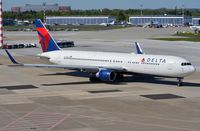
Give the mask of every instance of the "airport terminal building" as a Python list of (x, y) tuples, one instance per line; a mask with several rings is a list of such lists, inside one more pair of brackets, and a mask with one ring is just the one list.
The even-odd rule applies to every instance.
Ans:
[(170, 25), (179, 26), (183, 25), (185, 20), (184, 17), (180, 16), (131, 16), (133, 17), (129, 17), (129, 21), (132, 25), (136, 25), (136, 26), (140, 25), (144, 25), (150, 23), (155, 22), (162, 25)]
[(74, 16), (70, 17), (46, 17), (46, 24), (49, 25), (99, 25), (103, 23), (106, 23), (107, 24), (112, 22), (116, 20), (115, 17), (105, 16), (81, 16), (79, 17)]
[(193, 27), (194, 26), (200, 26), (200, 18), (192, 18)]

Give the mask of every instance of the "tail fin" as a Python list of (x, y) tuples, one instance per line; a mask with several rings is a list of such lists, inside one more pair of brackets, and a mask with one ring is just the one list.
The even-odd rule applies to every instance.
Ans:
[(42, 48), (43, 52), (47, 52), (52, 51), (60, 50), (59, 46), (57, 44), (46, 28), (40, 19), (36, 19), (35, 22), (37, 33), (38, 31), (39, 42)]
[(141, 48), (139, 43), (137, 42), (135, 42), (135, 43), (137, 54), (145, 54), (142, 50), (142, 48)]

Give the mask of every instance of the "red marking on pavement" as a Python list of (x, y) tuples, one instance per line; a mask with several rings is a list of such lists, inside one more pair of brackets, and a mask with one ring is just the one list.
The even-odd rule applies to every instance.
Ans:
[(72, 115), (69, 115), (71, 114), (67, 115), (62, 119), (60, 120), (56, 123), (46, 130), (46, 131), (50, 131), (54, 128), (59, 125), (66, 119)]
[[(21, 117), (20, 117), (14, 121), (1, 128), (0, 127), (0, 131), (3, 131), (4, 129), (17, 122), (20, 120), (21, 120), (26, 117), (32, 114), (35, 110), (34, 110), (30, 112)], [(36, 108), (36, 110), (37, 110), (37, 109)]]

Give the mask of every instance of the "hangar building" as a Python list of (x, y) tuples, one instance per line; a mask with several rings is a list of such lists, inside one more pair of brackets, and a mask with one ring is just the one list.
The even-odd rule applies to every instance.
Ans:
[(192, 22), (194, 26), (200, 26), (200, 18), (192, 18)]
[(151, 23), (157, 23), (161, 25), (166, 25), (181, 26), (185, 24), (192, 24), (192, 19), (191, 17), (175, 16), (131, 16), (133, 17), (129, 17), (129, 22), (133, 25), (137, 25), (135, 26), (142, 25), (143, 25)]
[(104, 23), (106, 23), (107, 24), (112, 22), (116, 20), (114, 17), (106, 16), (82, 16), (78, 17), (74, 16), (70, 17), (59, 17), (55, 16), (57, 17), (46, 17), (46, 24), (49, 25), (98, 25)]

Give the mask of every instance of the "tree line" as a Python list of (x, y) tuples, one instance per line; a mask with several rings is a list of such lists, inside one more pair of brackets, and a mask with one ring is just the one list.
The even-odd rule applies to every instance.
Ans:
[[(116, 17), (117, 21), (123, 21), (128, 20), (129, 16), (137, 16), (142, 14), (143, 15), (165, 15), (163, 14), (172, 15), (182, 15), (183, 11), (184, 11), (184, 15), (188, 16), (199, 17), (200, 17), (200, 9), (186, 9), (182, 10), (177, 8), (173, 9), (160, 8), (162, 9), (142, 9), (144, 10), (136, 9), (129, 9), (125, 10), (119, 9), (100, 9), (82, 10), (73, 10), (69, 12), (51, 11), (46, 11), (46, 16), (112, 16)], [(3, 14), (3, 18), (6, 19), (16, 19), (25, 20), (29, 19), (29, 20), (37, 18), (44, 19), (44, 13), (42, 12), (28, 11), (30, 12), (19, 12), (19, 13), (8, 11), (4, 11)]]

